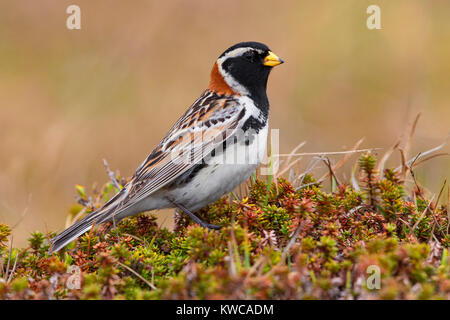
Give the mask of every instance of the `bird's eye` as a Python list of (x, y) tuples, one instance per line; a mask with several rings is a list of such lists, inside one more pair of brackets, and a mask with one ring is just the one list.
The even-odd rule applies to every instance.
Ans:
[(251, 50), (252, 51), (249, 51), (244, 54), (244, 58), (249, 61), (251, 62), (255, 62), (257, 58), (257, 53), (255, 51)]

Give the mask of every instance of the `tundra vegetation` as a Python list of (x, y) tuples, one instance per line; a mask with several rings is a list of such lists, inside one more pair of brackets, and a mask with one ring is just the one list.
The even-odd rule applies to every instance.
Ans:
[[(317, 160), (326, 165), (328, 172), (320, 178), (314, 177), (311, 170), (298, 174), (293, 173), (290, 159), (279, 169), (290, 177), (270, 176), (263, 179), (254, 176), (237, 192), (218, 201), (197, 213), (206, 221), (223, 227), (217, 231), (204, 229), (180, 213), (176, 213), (174, 230), (159, 227), (153, 214), (143, 214), (125, 219), (111, 228), (108, 234), (90, 231), (56, 254), (49, 254), (48, 241), (55, 233), (34, 232), (30, 235), (27, 248), (13, 248), (9, 227), (0, 223), (0, 298), (5, 299), (450, 299), (449, 216), (449, 188), (445, 184), (434, 194), (426, 190), (416, 179), (413, 168), (438, 154), (436, 148), (408, 160), (404, 149), (396, 145), (377, 161), (372, 151), (359, 155), (347, 182), (338, 180), (336, 170), (356, 152), (347, 154), (333, 165), (325, 154)], [(111, 181), (89, 192), (82, 186), (76, 186), (78, 202), (69, 209), (69, 223), (97, 208), (109, 198), (127, 181), (109, 170)], [(403, 159), (397, 168), (384, 168), (387, 158), (398, 149)]]

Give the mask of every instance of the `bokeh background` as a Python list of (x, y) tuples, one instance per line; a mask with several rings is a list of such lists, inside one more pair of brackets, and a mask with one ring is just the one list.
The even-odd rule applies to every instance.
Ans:
[[(142, 1), (41, 0), (37, 1), (0, 1), (0, 220), (14, 227), (15, 245), (23, 245), (28, 233), (35, 230), (60, 230), (64, 225), (68, 209), (74, 201), (76, 183), (91, 187), (94, 182), (103, 183), (108, 179), (101, 158), (106, 158), (112, 167), (128, 177), (164, 135), (168, 129), (207, 85), (211, 66), (221, 52), (236, 42), (254, 40), (266, 43), (287, 62), (274, 70), (270, 78), (268, 92), (271, 103), (271, 127), (280, 129), (280, 152), (287, 153), (301, 141), (307, 141), (301, 152), (335, 151), (344, 150), (365, 136), (363, 147), (389, 148), (408, 127), (417, 112), (423, 112), (412, 146), (412, 152), (424, 151), (442, 143), (450, 130), (450, 1), (388, 0), (242, 1)], [(425, 163), (417, 172), (419, 180), (436, 193), (450, 173), (450, 159), (442, 156)], [(71, 3), (81, 6), (82, 30), (66, 29), (66, 9)], [(381, 6), (381, 30), (368, 30), (366, 9), (371, 3)]]

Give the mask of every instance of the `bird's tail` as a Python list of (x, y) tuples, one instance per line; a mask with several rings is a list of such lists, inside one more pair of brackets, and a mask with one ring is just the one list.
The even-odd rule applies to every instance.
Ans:
[(54, 253), (58, 251), (77, 238), (84, 233), (90, 230), (94, 225), (98, 225), (105, 222), (112, 220), (113, 215), (118, 214), (118, 209), (121, 198), (121, 192), (119, 192), (107, 203), (101, 208), (91, 213), (85, 217), (78, 221), (50, 240), (50, 247), (49, 251)]

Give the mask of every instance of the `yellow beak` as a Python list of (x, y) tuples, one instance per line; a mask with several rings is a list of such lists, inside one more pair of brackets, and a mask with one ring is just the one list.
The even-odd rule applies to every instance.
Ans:
[(264, 58), (264, 63), (262, 63), (266, 66), (270, 66), (271, 67), (276, 66), (280, 64), (284, 63), (284, 61), (273, 53), (274, 52), (269, 51), (268, 55)]

